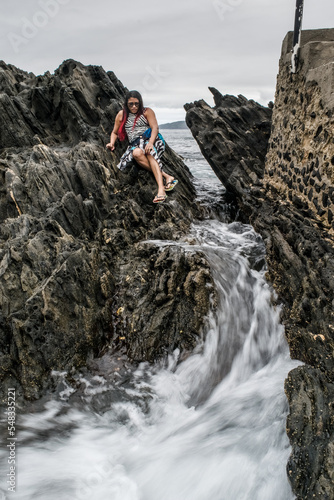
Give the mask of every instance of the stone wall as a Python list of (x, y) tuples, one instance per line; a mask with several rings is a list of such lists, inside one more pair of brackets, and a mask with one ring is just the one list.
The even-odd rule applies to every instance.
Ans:
[(300, 64), (296, 74), (292, 74), (290, 70), (292, 39), (292, 32), (288, 33), (283, 42), (272, 122), (272, 130), (266, 164), (265, 179), (269, 188), (276, 190), (283, 199), (291, 201), (301, 208), (305, 208), (311, 212), (315, 219), (332, 233), (334, 229), (334, 215), (333, 211), (334, 191), (334, 28), (325, 30), (311, 30), (302, 32), (300, 54)]
[(334, 435), (333, 431), (334, 413), (333, 405), (334, 383), (334, 247), (333, 239), (334, 225), (334, 112), (334, 29), (302, 31), (300, 54), (300, 63), (296, 74), (291, 73), (292, 32), (288, 33), (283, 41), (272, 121), (272, 132), (270, 137), (264, 176), (265, 201), (272, 207), (272, 228), (268, 229), (268, 213), (254, 215), (254, 226), (262, 235), (269, 234), (266, 241), (269, 277), (285, 304), (283, 318), (291, 356), (302, 360), (305, 364), (290, 372), (285, 384), (285, 389), (290, 409), (287, 421), (287, 432), (292, 446), (292, 450), (287, 469), (292, 488), (298, 500), (323, 499), (334, 500)]

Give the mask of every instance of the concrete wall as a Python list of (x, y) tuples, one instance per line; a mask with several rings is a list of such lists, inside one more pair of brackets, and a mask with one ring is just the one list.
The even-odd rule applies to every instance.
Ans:
[(268, 150), (265, 173), (265, 182), (270, 189), (277, 191), (283, 200), (289, 200), (304, 209), (330, 232), (334, 233), (334, 29), (302, 31), (299, 68), (296, 74), (291, 73), (292, 32), (288, 33), (283, 42), (278, 74), (272, 125), (272, 131)]

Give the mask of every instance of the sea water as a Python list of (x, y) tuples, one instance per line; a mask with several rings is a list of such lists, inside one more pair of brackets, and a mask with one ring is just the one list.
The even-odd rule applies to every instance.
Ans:
[[(210, 264), (217, 292), (217, 307), (208, 315), (203, 336), (193, 354), (183, 361), (179, 360), (179, 352), (175, 351), (166, 362), (153, 365), (142, 363), (135, 368), (131, 367), (112, 383), (102, 376), (76, 375), (81, 385), (81, 397), (75, 400), (76, 386), (67, 385), (57, 397), (52, 396), (42, 407), (19, 416), (19, 430), (17, 436), (17, 486), (15, 494), (8, 492), (6, 482), (8, 470), (7, 453), (3, 445), (1, 452), (1, 484), (3, 498), (22, 500), (288, 500), (294, 499), (287, 479), (286, 464), (291, 449), (285, 432), (285, 424), (288, 408), (283, 386), (285, 377), (297, 363), (291, 362), (280, 319), (280, 308), (273, 305), (273, 291), (265, 279), (265, 250), (263, 242), (250, 226), (237, 222), (227, 223), (212, 217), (192, 225), (191, 236), (196, 244), (189, 245), (186, 238), (182, 241), (151, 241), (152, 246), (181, 245), (188, 252), (199, 250), (205, 254)], [(180, 154), (195, 176), (199, 199), (219, 202), (224, 190), (201, 154), (189, 131), (166, 131), (164, 135), (170, 145)], [(109, 404), (95, 405), (106, 396)]]

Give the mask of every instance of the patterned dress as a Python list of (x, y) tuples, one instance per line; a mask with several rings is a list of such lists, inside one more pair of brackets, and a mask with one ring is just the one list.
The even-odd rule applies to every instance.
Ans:
[[(140, 148), (144, 153), (146, 144), (149, 142), (149, 138), (141, 137), (150, 126), (145, 116), (141, 115), (137, 120), (134, 127), (134, 123), (136, 115), (130, 112), (125, 125), (125, 130), (127, 134), (129, 142), (129, 146), (128, 147), (122, 156), (118, 165), (118, 168), (122, 171), (124, 170), (134, 162), (133, 155), (133, 150), (136, 148)], [(150, 153), (156, 160), (161, 170), (163, 170), (161, 159), (161, 157), (165, 149), (165, 141), (159, 133), (154, 143), (153, 149)]]

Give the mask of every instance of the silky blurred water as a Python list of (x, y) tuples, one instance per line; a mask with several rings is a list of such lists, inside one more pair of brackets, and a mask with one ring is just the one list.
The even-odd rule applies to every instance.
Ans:
[[(204, 335), (193, 355), (179, 363), (177, 350), (169, 359), (168, 364), (152, 365), (144, 363), (112, 385), (102, 377), (82, 378), (84, 397), (81, 404), (74, 404), (69, 396), (76, 390), (70, 387), (59, 398), (48, 401), (42, 410), (20, 416), (17, 449), (18, 453), (17, 490), (15, 494), (6, 494), (6, 451), (2, 448), (1, 487), (7, 498), (43, 500), (107, 499), (116, 500), (293, 500), (286, 474), (286, 464), (290, 450), (285, 431), (287, 404), (283, 388), (285, 376), (297, 363), (290, 360), (282, 326), (279, 321), (279, 310), (272, 305), (272, 290), (265, 280), (264, 244), (250, 226), (236, 222), (226, 224), (212, 218), (192, 225), (191, 236), (196, 244), (189, 245), (186, 240), (179, 242), (151, 241), (151, 245), (181, 245), (187, 252), (202, 251), (210, 263), (218, 295), (218, 308), (208, 316)], [(220, 197), (224, 190), (211, 172), (188, 131), (163, 131), (167, 141), (181, 155), (198, 179), (200, 188), (205, 191), (207, 181), (212, 196)], [(92, 397), (101, 398), (107, 394), (115, 395), (106, 411), (96, 411), (91, 404)]]

